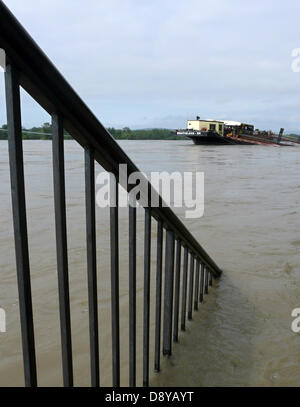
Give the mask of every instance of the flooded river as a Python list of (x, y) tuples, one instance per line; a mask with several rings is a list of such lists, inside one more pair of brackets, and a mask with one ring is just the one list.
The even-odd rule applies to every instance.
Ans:
[[(300, 147), (244, 146), (194, 146), (190, 141), (122, 141), (121, 146), (140, 169), (146, 171), (203, 171), (205, 175), (205, 213), (201, 219), (184, 219), (184, 209), (175, 209), (188, 228), (224, 272), (207, 297), (174, 348), (174, 355), (169, 359), (163, 359), (161, 374), (153, 373), (151, 358), (151, 386), (297, 386), (300, 382), (300, 334), (291, 332), (292, 310), (300, 306)], [(24, 147), (29, 241), (39, 385), (58, 386), (62, 384), (61, 366), (54, 221), (51, 145), (50, 141), (24, 141)], [(66, 184), (69, 266), (75, 386), (89, 385), (88, 299), (87, 294), (83, 154), (81, 148), (73, 141), (66, 141)], [(6, 311), (7, 333), (0, 333), (0, 386), (24, 386), (13, 237), (7, 143), (0, 140), (0, 182), (1, 188), (0, 211), (1, 226), (0, 233), (0, 306)], [(97, 230), (101, 385), (111, 385), (109, 214), (107, 209), (97, 208)], [(121, 385), (128, 385), (128, 228), (127, 209), (122, 209), (120, 215), (120, 298), (121, 320)], [(143, 238), (143, 211), (138, 211), (137, 269), (138, 311), (138, 383), (141, 384), (142, 366)], [(156, 222), (152, 221), (153, 229), (151, 289), (155, 293)], [(151, 355), (154, 345), (154, 302), (151, 306)]]

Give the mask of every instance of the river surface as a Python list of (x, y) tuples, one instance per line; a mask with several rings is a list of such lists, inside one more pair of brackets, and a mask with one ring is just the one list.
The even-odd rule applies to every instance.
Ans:
[[(142, 171), (200, 171), (205, 173), (205, 215), (198, 219), (184, 219), (184, 209), (173, 209), (224, 272), (220, 280), (216, 282), (202, 305), (173, 349), (173, 356), (169, 359), (162, 359), (162, 373), (153, 373), (153, 357), (151, 361), (150, 383), (154, 386), (300, 386), (300, 334), (291, 332), (292, 310), (300, 307), (300, 147), (242, 146), (195, 146), (188, 141), (121, 141), (121, 146)], [(39, 386), (58, 386), (62, 385), (55, 243), (51, 146), (50, 141), (24, 141), (24, 149), (29, 242)], [(89, 359), (88, 310), (85, 239), (84, 168), (82, 149), (74, 142), (65, 141), (68, 244), (73, 353), (74, 357), (74, 381), (77, 386), (89, 385)], [(0, 211), (1, 226), (0, 235), (0, 306), (6, 311), (7, 333), (0, 333), (0, 386), (24, 386), (14, 252), (7, 146), (6, 141), (0, 141), (0, 182), (1, 188)], [(110, 274), (108, 210), (97, 208), (97, 236), (101, 385), (111, 386)], [(127, 209), (120, 210), (120, 299), (121, 321), (121, 385), (128, 385), (128, 230)], [(138, 383), (141, 384), (142, 365), (143, 243), (143, 211), (138, 210), (137, 277)], [(152, 297), (155, 291), (156, 222), (153, 220), (151, 285)], [(151, 356), (154, 348), (154, 302), (151, 306)]]

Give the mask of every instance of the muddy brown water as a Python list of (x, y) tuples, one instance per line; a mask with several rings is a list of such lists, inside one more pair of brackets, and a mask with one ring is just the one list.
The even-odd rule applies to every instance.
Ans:
[[(223, 276), (214, 286), (180, 338), (170, 359), (162, 359), (162, 372), (154, 375), (151, 357), (150, 385), (165, 386), (297, 386), (300, 382), (300, 335), (291, 332), (292, 310), (300, 307), (300, 147), (242, 146), (195, 146), (188, 141), (121, 141), (121, 146), (142, 171), (203, 171), (205, 175), (205, 212), (202, 218), (195, 220), (184, 218), (184, 209), (174, 208), (189, 229), (223, 270)], [(39, 385), (58, 386), (62, 385), (54, 222), (51, 151), (50, 141), (24, 141), (24, 149), (29, 241)], [(81, 149), (75, 142), (65, 141), (69, 270), (75, 386), (90, 385), (89, 366), (88, 307), (87, 293), (83, 154)], [(0, 386), (24, 386), (14, 252), (7, 146), (6, 141), (0, 141), (0, 181), (1, 189), (0, 212), (1, 225), (0, 234), (0, 306), (6, 310), (7, 333), (0, 333)], [(97, 208), (97, 236), (101, 385), (111, 385), (111, 366), (109, 216), (108, 210)], [(121, 320), (121, 385), (128, 385), (128, 221), (126, 208), (120, 210), (120, 298)], [(143, 211), (138, 210), (137, 271), (138, 384), (141, 384), (142, 366), (143, 242)], [(153, 220), (151, 276), (152, 299), (155, 291), (156, 222)], [(151, 306), (151, 356), (154, 346), (154, 301)]]

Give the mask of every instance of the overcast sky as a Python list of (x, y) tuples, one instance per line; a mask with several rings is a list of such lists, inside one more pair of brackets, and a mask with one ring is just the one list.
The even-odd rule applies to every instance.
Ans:
[[(293, 0), (254, 0), (247, 2), (236, 0), (84, 0), (4, 0), (6, 4), (65, 77), (105, 126), (140, 128), (158, 127), (175, 128), (185, 128), (187, 119), (199, 115), (203, 118), (229, 119), (252, 123), (258, 128), (278, 130), (281, 126), (290, 131), (300, 131), (300, 73), (294, 73), (291, 68), (293, 48), (300, 48), (299, 22), (300, 12), (300, 2)], [(40, 124), (50, 119), (27, 97), (23, 97), (22, 109), (24, 126), (29, 127)], [(0, 124), (6, 123), (6, 119), (0, 108)], [(3, 89), (3, 77), (0, 84)]]

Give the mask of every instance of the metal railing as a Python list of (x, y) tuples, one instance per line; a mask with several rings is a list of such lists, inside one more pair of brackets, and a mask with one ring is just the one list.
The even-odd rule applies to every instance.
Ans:
[[(73, 378), (67, 245), (64, 155), (64, 128), (83, 147), (85, 158), (85, 181), (86, 223), (90, 348), (91, 386), (100, 385), (98, 315), (95, 210), (95, 190), (94, 167), (96, 161), (107, 171), (119, 176), (119, 164), (127, 164), (129, 175), (138, 169), (71, 87), (2, 2), (0, 0), (0, 47), (6, 51), (7, 64), (5, 75), (9, 154), (16, 259), (25, 381), (25, 386), (37, 386), (37, 377), (28, 244), (25, 197), (20, 100), (20, 85), (52, 116), (54, 193), (58, 282), (63, 380), (64, 386), (73, 386)], [(156, 372), (160, 371), (161, 335), (162, 324), (162, 353), (170, 356), (172, 352), (172, 340), (178, 341), (180, 301), (181, 305), (181, 329), (185, 331), (186, 317), (191, 320), (194, 307), (196, 311), (213, 278), (222, 275), (218, 267), (170, 208), (161, 206), (155, 208), (145, 207), (144, 243), (144, 303), (143, 326), (143, 386), (149, 386), (149, 372), (150, 286), (151, 220), (156, 219), (157, 226), (156, 298), (154, 366)], [(118, 207), (110, 207), (111, 295), (112, 357), (113, 386), (120, 386), (120, 327), (119, 304), (119, 260)], [(129, 206), (129, 385), (136, 387), (136, 208)], [(164, 298), (162, 298), (163, 252), (163, 233), (166, 229), (164, 283)], [(181, 253), (183, 247), (184, 253), (183, 276), (181, 285)], [(147, 182), (150, 193), (153, 187)], [(189, 256), (190, 260), (189, 279), (188, 274)]]

